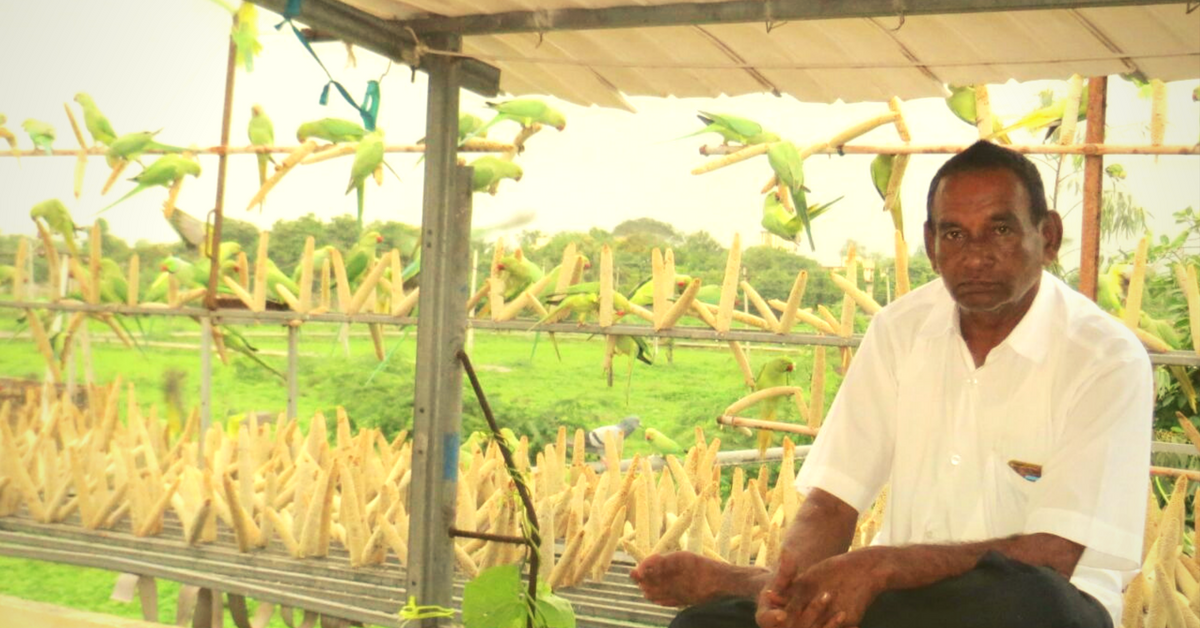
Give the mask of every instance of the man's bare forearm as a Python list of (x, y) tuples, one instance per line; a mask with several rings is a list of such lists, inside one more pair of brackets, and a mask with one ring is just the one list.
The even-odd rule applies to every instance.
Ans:
[(1069, 578), (1072, 574), (1083, 550), (1083, 546), (1055, 535), (1039, 533), (971, 543), (948, 545), (920, 545), (869, 548), (863, 551), (877, 554), (883, 580), (882, 585), (883, 590), (911, 589), (930, 585), (945, 579), (961, 575), (971, 570), (988, 551), (996, 551), (1010, 558), (1031, 565), (1048, 567)]

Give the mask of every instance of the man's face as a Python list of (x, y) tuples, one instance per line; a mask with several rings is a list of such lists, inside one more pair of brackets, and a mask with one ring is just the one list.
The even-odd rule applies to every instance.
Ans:
[(955, 301), (964, 311), (1000, 313), (1013, 309), (1023, 312), (1024, 299), (1037, 284), (1043, 265), (1054, 261), (1061, 239), (1061, 220), (1053, 211), (1035, 226), (1030, 214), (1030, 200), (1027, 191), (1015, 174), (1001, 168), (954, 174), (942, 180), (935, 194), (931, 220), (925, 225), (925, 244), (935, 271), (939, 273)]

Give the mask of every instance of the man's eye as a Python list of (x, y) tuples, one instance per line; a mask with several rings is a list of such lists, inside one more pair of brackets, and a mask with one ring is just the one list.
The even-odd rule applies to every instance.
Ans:
[(995, 232), (999, 235), (1008, 235), (1012, 233), (1012, 229), (1007, 225), (999, 225), (995, 228)]
[(949, 240), (957, 240), (962, 238), (962, 232), (958, 230), (949, 230), (944, 232), (943, 233), (943, 238)]

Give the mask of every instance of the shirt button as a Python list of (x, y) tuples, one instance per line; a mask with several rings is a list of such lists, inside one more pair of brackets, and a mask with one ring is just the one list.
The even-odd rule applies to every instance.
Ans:
[(976, 385), (978, 382), (977, 378), (973, 377), (972, 377), (968, 379), (968, 383), (972, 385)]
[(961, 460), (961, 458), (958, 454), (954, 454), (950, 456), (950, 462), (952, 465), (956, 465), (960, 464)]

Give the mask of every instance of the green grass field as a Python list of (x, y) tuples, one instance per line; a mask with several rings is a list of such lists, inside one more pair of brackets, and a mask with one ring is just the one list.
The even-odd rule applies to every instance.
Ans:
[[(714, 417), (747, 391), (733, 356), (725, 345), (677, 346), (670, 364), (663, 345), (653, 367), (636, 363), (627, 403), (625, 385), (626, 357), (614, 358), (614, 386), (609, 388), (602, 370), (604, 339), (571, 335), (558, 337), (562, 358), (560, 363), (546, 333), (537, 338), (529, 333), (480, 332), (475, 336), (472, 357), (499, 422), (530, 438), (534, 452), (553, 439), (559, 426), (590, 428), (615, 422), (632, 413), (641, 417), (643, 427), (655, 427), (687, 447), (694, 442), (694, 427), (703, 427), (708, 439), (720, 436), (725, 450), (754, 448), (754, 438), (717, 430)], [(337, 325), (307, 324), (301, 340), (299, 416), (304, 427), (318, 411), (332, 421), (338, 406), (344, 406), (356, 427), (380, 427), (389, 435), (411, 427), (412, 395), (416, 347), (415, 329), (385, 338), (390, 357), (383, 366), (378, 363), (365, 328), (354, 328), (349, 358), (336, 341)], [(109, 601), (116, 574), (97, 570), (0, 557), (0, 594), (130, 617), (141, 617), (138, 605)], [(142, 352), (99, 341), (108, 328), (93, 325), (93, 368), (97, 381), (107, 382), (118, 376), (136, 386), (138, 402), (144, 407), (156, 404), (162, 417), (164, 375), (172, 369), (183, 373), (183, 402), (189, 409), (199, 401), (200, 359), (195, 348), (145, 347)], [(230, 366), (214, 360), (213, 418), (251, 411), (282, 412), (286, 407), (286, 388), (283, 382), (248, 359), (231, 353)], [(25, 332), (14, 339), (0, 339), (0, 377), (41, 378), (45, 363)], [(199, 326), (189, 320), (161, 318), (143, 321), (147, 341), (199, 346)], [(754, 369), (771, 358), (786, 354), (798, 364), (792, 381), (807, 388), (811, 377), (812, 347), (794, 347), (783, 353), (756, 344), (748, 348)], [(240, 329), (266, 354), (287, 349), (282, 327), (260, 326)], [(485, 427), (469, 386), (464, 382), (464, 433)], [(173, 622), (178, 585), (161, 581), (160, 620)], [(829, 349), (825, 399), (831, 400), (841, 379), (832, 371), (839, 352)], [(639, 430), (627, 445), (627, 455), (651, 451)], [(781, 405), (781, 420), (798, 421), (797, 411), (789, 402)], [(278, 370), (286, 369), (282, 355), (266, 355), (262, 359)], [(18, 326), (10, 319), (0, 320), (0, 335), (7, 336)], [(271, 628), (283, 625), (277, 617)]]

